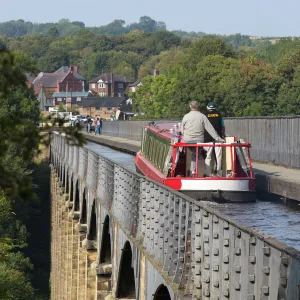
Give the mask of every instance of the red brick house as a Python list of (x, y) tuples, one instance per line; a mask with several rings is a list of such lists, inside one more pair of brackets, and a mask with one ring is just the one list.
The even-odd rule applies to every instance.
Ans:
[(92, 79), (89, 83), (89, 90), (100, 95), (102, 97), (123, 97), (128, 85), (130, 84), (126, 77), (113, 73), (108, 72), (100, 75)]
[(65, 92), (68, 88), (68, 91), (77, 92), (83, 92), (84, 90), (84, 83), (82, 80), (78, 80), (74, 75), (70, 67), (68, 73), (60, 72), (48, 73), (42, 72), (33, 80), (32, 84), (36, 94), (38, 94), (42, 86), (43, 87), (48, 91), (57, 92)]

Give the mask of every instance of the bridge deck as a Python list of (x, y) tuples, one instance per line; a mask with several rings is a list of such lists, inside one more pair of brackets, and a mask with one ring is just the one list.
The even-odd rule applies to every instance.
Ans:
[[(267, 192), (275, 194), (285, 198), (292, 199), (300, 202), (300, 170), (290, 169), (279, 166), (255, 162), (254, 161), (253, 166), (256, 178), (256, 187), (259, 192)], [(98, 136), (85, 134), (87, 140), (106, 145), (113, 147), (117, 149), (121, 149), (134, 154), (140, 149), (140, 142), (119, 137), (106, 136), (102, 135)]]

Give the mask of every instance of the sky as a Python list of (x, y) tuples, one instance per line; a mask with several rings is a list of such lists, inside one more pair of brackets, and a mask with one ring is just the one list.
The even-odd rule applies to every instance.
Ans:
[(105, 1), (93, 0), (84, 1), (76, 0), (53, 0), (44, 2), (39, 0), (16, 0), (12, 1), (0, 0), (0, 22), (22, 19), (36, 23), (56, 22), (63, 18), (67, 18), (71, 21), (82, 21), (88, 26), (98, 26), (105, 25), (116, 19), (122, 19), (127, 23), (137, 22), (141, 16), (148, 16), (157, 21), (165, 22), (168, 30), (200, 31), (211, 34), (232, 34), (239, 33), (254, 36), (300, 36), (300, 20), (299, 16), (300, 6), (300, 0), (187, 0), (183, 1), (173, 0), (122, 0)]

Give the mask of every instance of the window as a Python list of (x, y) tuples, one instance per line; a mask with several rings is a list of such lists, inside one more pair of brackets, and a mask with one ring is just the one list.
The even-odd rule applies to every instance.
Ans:
[(118, 93), (118, 97), (122, 97), (123, 95), (123, 93), (119, 92)]
[(96, 84), (92, 84), (92, 88), (96, 88)]
[(99, 96), (103, 97), (107, 95), (106, 94), (105, 92), (99, 92), (99, 94), (98, 92)]
[(118, 88), (123, 88), (123, 83), (118, 83)]
[(112, 107), (107, 107), (107, 110), (112, 110)]
[(60, 97), (56, 99), (58, 100), (56, 101), (62, 101), (62, 98)]
[(99, 82), (98, 84), (98, 88), (105, 88), (106, 86), (104, 82)]
[(77, 97), (77, 101), (81, 101), (81, 97)]

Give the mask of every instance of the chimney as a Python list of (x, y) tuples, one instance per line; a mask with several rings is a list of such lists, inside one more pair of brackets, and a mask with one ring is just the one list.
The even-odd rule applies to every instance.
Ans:
[(154, 71), (154, 75), (153, 73), (154, 77), (160, 75), (160, 73), (159, 69), (156, 69), (155, 67)]
[(78, 73), (78, 71), (79, 67), (76, 65), (74, 65), (73, 68), (74, 72), (77, 73)]
[(70, 73), (72, 70), (72, 66), (70, 65), (68, 69), (68, 73)]

